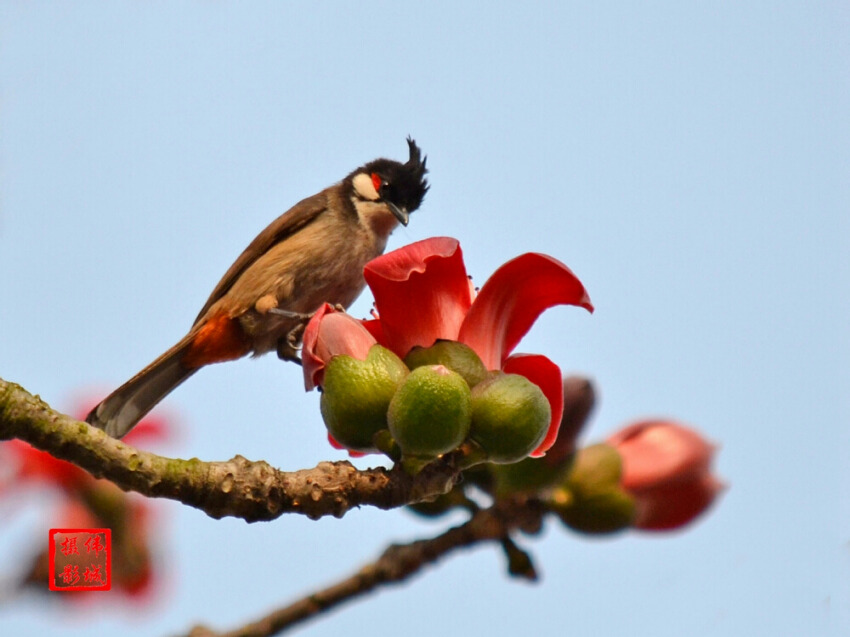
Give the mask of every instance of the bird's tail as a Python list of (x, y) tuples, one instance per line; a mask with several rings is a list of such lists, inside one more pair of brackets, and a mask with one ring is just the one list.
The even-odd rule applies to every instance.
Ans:
[(107, 397), (88, 414), (86, 421), (113, 437), (120, 438), (126, 434), (152, 409), (167, 395), (196, 371), (199, 367), (185, 365), (184, 356), (192, 345), (194, 334), (190, 333), (179, 342)]

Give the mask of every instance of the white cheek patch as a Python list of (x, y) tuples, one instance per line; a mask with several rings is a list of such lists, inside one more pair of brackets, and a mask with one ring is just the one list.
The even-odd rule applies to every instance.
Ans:
[(379, 195), (375, 188), (370, 176), (364, 173), (360, 173), (353, 178), (352, 183), (356, 194), (363, 199), (371, 201), (376, 201), (379, 199)]

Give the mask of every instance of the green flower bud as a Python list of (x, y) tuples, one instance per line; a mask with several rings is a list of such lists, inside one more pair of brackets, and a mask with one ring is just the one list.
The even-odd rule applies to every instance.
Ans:
[(389, 430), (406, 457), (433, 458), (457, 448), (466, 438), (469, 432), (471, 415), (469, 387), (461, 376), (441, 365), (419, 367), (411, 372), (390, 402), (388, 416)]
[(516, 493), (535, 493), (563, 482), (564, 474), (568, 465), (562, 464), (554, 466), (547, 462), (547, 458), (526, 458), (515, 463), (498, 465), (488, 465), (495, 478), (497, 495), (505, 495)]
[(564, 482), (565, 491), (570, 497), (555, 498), (551, 508), (567, 526), (579, 532), (591, 534), (604, 534), (619, 531), (631, 526), (635, 516), (635, 501), (620, 485), (622, 470), (622, 464), (620, 456), (616, 449), (607, 444), (596, 444), (578, 451)]
[(500, 373), (488, 376), (472, 390), (472, 425), (469, 436), (488, 453), (490, 461), (499, 464), (513, 463), (527, 457), (544, 439), (551, 420), (551, 406), (539, 387), (521, 375)]
[(373, 436), (379, 431), (388, 428), (387, 412), (391, 399), (409, 372), (401, 360), (391, 351), (379, 345), (370, 347), (366, 360), (362, 361), (347, 355), (339, 355), (332, 358), (325, 368), (320, 408), (324, 421), (329, 432), (339, 443), (350, 449), (368, 452), (373, 449)]
[(461, 375), (471, 388), (483, 380), (488, 373), (482, 361), (472, 348), (465, 344), (453, 341), (442, 340), (427, 348), (419, 346), (414, 347), (407, 355), (404, 360), (405, 364), (412, 370), (425, 365), (442, 365)]
[(572, 491), (587, 493), (603, 491), (619, 486), (622, 473), (622, 463), (620, 455), (611, 445), (600, 443), (582, 449), (577, 452), (566, 479), (567, 487)]
[(635, 516), (635, 504), (633, 498), (623, 490), (619, 488), (612, 488), (607, 490), (590, 493), (578, 494), (565, 506), (553, 506), (552, 508), (564, 524), (576, 531), (588, 534), (608, 534), (629, 528), (632, 524)]

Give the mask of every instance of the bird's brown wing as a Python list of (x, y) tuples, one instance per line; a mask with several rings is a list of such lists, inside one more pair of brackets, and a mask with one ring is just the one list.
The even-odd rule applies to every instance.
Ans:
[(326, 210), (328, 203), (327, 191), (323, 191), (303, 200), (291, 208), (272, 222), (253, 240), (231, 266), (216, 286), (198, 315), (193, 325), (197, 325), (199, 320), (206, 314), (210, 307), (228, 291), (239, 277), (251, 264), (268, 251), (270, 247), (294, 234), (315, 220), (320, 214)]

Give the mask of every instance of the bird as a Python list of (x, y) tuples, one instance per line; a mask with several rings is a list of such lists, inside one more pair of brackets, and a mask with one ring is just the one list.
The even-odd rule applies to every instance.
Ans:
[(426, 159), (412, 138), (407, 138), (409, 157), (406, 163), (380, 158), (364, 164), (337, 183), (297, 203), (267, 226), (244, 250), (214, 288), (188, 333), (179, 341), (93, 408), (85, 421), (118, 439), (126, 434), (168, 394), (203, 366), (276, 351), (280, 359), (298, 362), (299, 336), (310, 316), (325, 303), (348, 308), (365, 287), (363, 269), (366, 263), (383, 253), (390, 234), (399, 224), (407, 226), (410, 214), (419, 208), (428, 190)]

